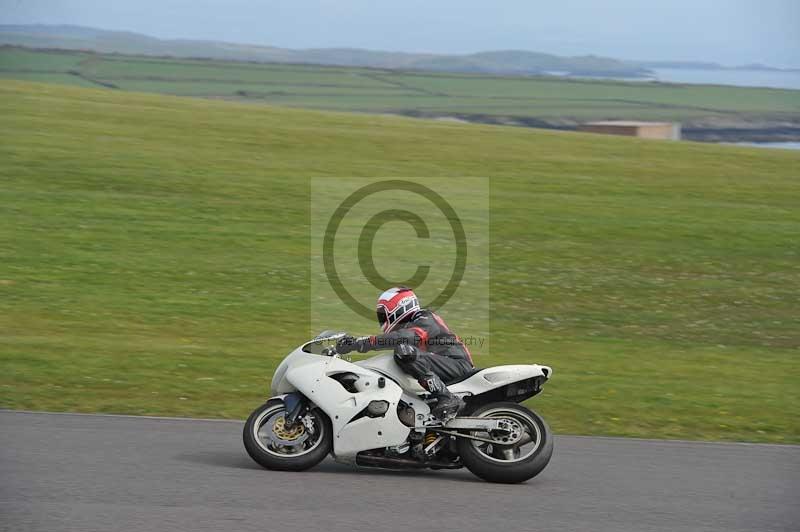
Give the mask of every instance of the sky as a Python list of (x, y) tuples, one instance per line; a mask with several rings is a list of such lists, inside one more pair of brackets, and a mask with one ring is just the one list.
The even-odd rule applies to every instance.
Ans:
[(712, 61), (730, 65), (761, 63), (782, 67), (800, 67), (800, 0), (425, 0), (0, 0), (0, 24), (69, 24), (137, 32), (161, 38), (181, 38), (219, 40), (294, 48), (349, 47), (410, 52), (465, 53), (488, 50), (520, 49), (566, 55), (595, 54), (623, 59)]

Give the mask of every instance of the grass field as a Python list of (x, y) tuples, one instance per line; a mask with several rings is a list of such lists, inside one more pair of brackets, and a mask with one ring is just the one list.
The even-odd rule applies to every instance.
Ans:
[(284, 354), (309, 335), (309, 176), (422, 176), (441, 177), (490, 176), (491, 355), (475, 357), (481, 366), (504, 362), (538, 361), (555, 367), (554, 379), (533, 403), (561, 433), (800, 443), (800, 212), (800, 153), (753, 149), (332, 113), (5, 80), (0, 84), (0, 407), (13, 408), (242, 418), (264, 397), (272, 369)]
[(206, 60), (167, 59), (60, 51), (40, 51), (3, 47), (0, 51), (0, 78), (96, 86), (123, 90), (268, 103), (274, 105), (363, 112), (465, 117), (476, 120), (536, 120), (554, 124), (570, 124), (593, 119), (655, 119), (708, 124), (723, 123), (751, 127), (761, 121), (800, 121), (800, 91), (632, 82), (563, 80), (551, 78), (499, 77), (459, 74), (421, 73), (372, 69), (270, 64), (254, 64)]

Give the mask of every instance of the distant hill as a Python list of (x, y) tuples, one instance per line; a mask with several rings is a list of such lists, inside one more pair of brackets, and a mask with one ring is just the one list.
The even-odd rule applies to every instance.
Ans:
[(712, 62), (688, 61), (644, 61), (636, 63), (641, 67), (649, 69), (667, 68), (687, 70), (699, 69), (700, 70), (750, 70), (774, 72), (795, 72), (800, 71), (800, 69), (786, 68), (778, 68), (758, 63), (733, 66), (727, 66)]
[(463, 55), (428, 54), (378, 51), (342, 48), (318, 49), (293, 49), (202, 40), (164, 40), (135, 33), (65, 25), (0, 25), (0, 44), (18, 45), (35, 48), (55, 48), (113, 53), (262, 62), (329, 65), (504, 75), (536, 75), (554, 73), (571, 76), (614, 77), (647, 77), (652, 73), (641, 65), (609, 58), (593, 56), (566, 57), (520, 50), (492, 51)]

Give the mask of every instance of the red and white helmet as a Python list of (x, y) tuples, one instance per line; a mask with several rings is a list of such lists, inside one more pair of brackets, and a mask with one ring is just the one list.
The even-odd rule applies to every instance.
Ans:
[(388, 289), (379, 296), (376, 310), (379, 323), (384, 333), (391, 332), (395, 327), (420, 310), (420, 305), (417, 297), (411, 289), (403, 286)]

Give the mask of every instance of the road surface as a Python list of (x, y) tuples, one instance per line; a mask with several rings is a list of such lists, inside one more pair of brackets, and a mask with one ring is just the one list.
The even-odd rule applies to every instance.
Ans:
[(697, 443), (558, 436), (553, 461), (540, 476), (522, 485), (495, 485), (478, 480), (467, 471), (391, 472), (353, 468), (326, 461), (307, 473), (289, 473), (265, 471), (250, 460), (241, 445), (241, 422), (11, 412), (0, 410), (0, 530), (18, 531), (256, 531), (279, 532), (315, 530), (337, 532), (394, 530), (408, 532), (439, 531), (477, 532), (534, 531), (780, 531), (800, 530), (800, 446)]

